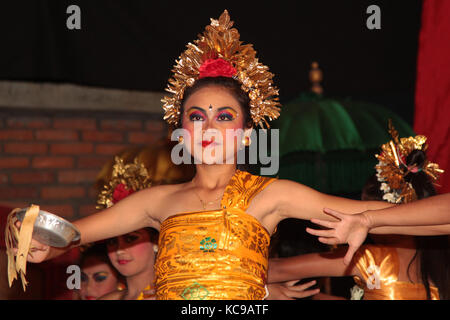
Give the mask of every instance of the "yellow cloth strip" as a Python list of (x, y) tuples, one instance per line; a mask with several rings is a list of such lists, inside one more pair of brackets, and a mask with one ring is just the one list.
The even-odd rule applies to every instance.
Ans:
[[(8, 264), (8, 276), (9, 286), (11, 287), (14, 280), (17, 279), (17, 272), (21, 277), (24, 292), (26, 291), (27, 282), (25, 277), (26, 273), (26, 267), (28, 252), (29, 254), (32, 239), (32, 235), (35, 221), (39, 213), (39, 206), (35, 205), (31, 205), (27, 210), (21, 225), (20, 232), (15, 225), (17, 221), (16, 214), (20, 209), (15, 209), (8, 215), (5, 236), (5, 240), (7, 248)], [(14, 249), (17, 245), (17, 257), (14, 253)]]

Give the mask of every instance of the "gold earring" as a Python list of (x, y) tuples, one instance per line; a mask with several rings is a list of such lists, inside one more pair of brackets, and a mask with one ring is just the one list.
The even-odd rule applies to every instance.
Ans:
[(242, 138), (242, 144), (247, 147), (250, 146), (251, 142), (251, 138), (247, 136), (244, 136), (243, 140)]
[(178, 138), (178, 142), (180, 145), (184, 144), (184, 137), (183, 136), (179, 136)]

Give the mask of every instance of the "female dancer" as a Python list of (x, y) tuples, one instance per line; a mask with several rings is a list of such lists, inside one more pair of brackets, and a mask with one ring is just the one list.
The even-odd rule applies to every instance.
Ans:
[[(349, 266), (344, 265), (344, 252), (322, 254), (315, 254), (276, 260), (271, 260), (269, 269), (274, 281), (281, 280), (285, 281), (293, 278), (325, 275), (334, 276), (354, 275), (359, 286), (366, 288), (364, 299), (440, 299), (450, 299), (450, 269), (446, 262), (450, 261), (449, 236), (431, 237), (390, 236), (372, 236), (376, 242), (376, 246), (365, 246), (359, 249)], [(393, 140), (382, 146), (382, 153), (378, 156), (377, 175), (371, 178), (363, 191), (363, 199), (383, 199), (393, 202), (407, 202), (435, 195), (433, 183), (442, 171), (437, 164), (428, 162), (424, 151), (427, 147), (425, 136), (419, 136), (399, 139), (398, 134), (390, 123), (390, 130)], [(425, 210), (422, 214), (427, 215)]]
[[(157, 244), (158, 234), (153, 228), (144, 228), (106, 241), (109, 259), (112, 264), (126, 280), (126, 289), (120, 288), (109, 291), (99, 299), (106, 300), (135, 300), (154, 299), (154, 272), (153, 268), (158, 248)], [(123, 159), (116, 157), (115, 162), (110, 171), (103, 168), (102, 172), (110, 172), (107, 179), (99, 179), (107, 182), (99, 193), (98, 208), (104, 208), (112, 205), (134, 192), (147, 188), (150, 184), (154, 184), (153, 177), (150, 182), (148, 169), (138, 159), (143, 158), (137, 156), (132, 163), (125, 164)], [(268, 284), (269, 295), (268, 299), (280, 300), (306, 297), (316, 294), (319, 290), (307, 290), (314, 282), (298, 285), (290, 282), (285, 285), (279, 284)], [(153, 176), (158, 176), (161, 162), (153, 161)], [(162, 148), (158, 148), (159, 156), (163, 158), (165, 154), (170, 152), (164, 144)], [(166, 174), (172, 177), (183, 178), (170, 172), (171, 166), (163, 165)]]
[[(416, 237), (392, 235), (372, 235), (371, 237), (377, 245), (366, 245), (359, 248), (352, 260), (347, 266), (344, 262), (345, 251), (340, 249), (327, 253), (316, 253), (287, 258), (269, 260), (269, 282), (275, 282), (301, 278), (354, 276), (356, 282), (360, 288), (364, 288), (364, 299), (377, 300), (411, 300), (434, 299), (450, 299), (450, 269), (444, 261), (449, 261), (450, 255), (448, 237), (444, 236), (436, 237)], [(366, 190), (371, 187), (379, 188), (381, 184), (377, 181), (372, 181), (366, 186)], [(416, 191), (424, 190), (425, 186), (416, 186)], [(366, 198), (369, 194), (375, 199), (375, 194), (365, 193)]]
[(98, 243), (88, 247), (82, 251), (80, 260), (81, 276), (81, 286), (79, 292), (79, 298), (82, 300), (95, 300), (113, 291), (119, 290), (123, 280), (121, 276), (111, 263), (106, 253), (106, 247), (104, 243)]
[(123, 290), (115, 290), (101, 297), (102, 300), (141, 300), (151, 298), (153, 294), (147, 294), (153, 288), (154, 276), (154, 272), (153, 268), (157, 249), (157, 232), (151, 228), (145, 228), (117, 237), (108, 240), (107, 243), (108, 256), (112, 264), (126, 279), (126, 288)]
[[(105, 254), (107, 254), (111, 263), (126, 280), (126, 287), (122, 290), (116, 289), (101, 297), (102, 300), (139, 300), (151, 298), (152, 295), (147, 293), (154, 288), (154, 263), (157, 250), (158, 232), (152, 228), (143, 228), (123, 235), (106, 240)], [(140, 161), (136, 158), (134, 162), (125, 164), (122, 158), (116, 157), (111, 174), (107, 182), (103, 187), (99, 194), (98, 203), (98, 209), (102, 209), (110, 207), (114, 205), (136, 191), (146, 189), (151, 183), (148, 171)]]
[[(192, 181), (180, 184), (157, 186), (134, 193), (108, 209), (74, 222), (81, 233), (81, 244), (113, 237), (146, 227), (152, 227), (160, 231), (159, 251), (155, 267), (157, 299), (262, 299), (265, 295), (270, 235), (281, 220), (289, 217), (303, 219), (319, 218), (330, 219), (322, 213), (323, 207), (332, 207), (342, 211), (353, 213), (390, 207), (386, 202), (350, 200), (322, 194), (298, 183), (252, 175), (236, 169), (236, 165), (239, 148), (250, 145), (252, 126), (267, 123), (266, 117), (273, 119), (279, 115), (277, 90), (272, 84), (273, 75), (255, 57), (255, 52), (250, 45), (242, 45), (226, 10), (218, 20), (211, 19), (211, 24), (194, 44), (190, 43), (178, 61), (168, 89), (174, 95), (164, 100), (165, 118), (172, 124), (182, 127), (187, 134), (182, 142), (196, 163), (196, 173)], [(35, 251), (28, 261), (39, 262), (59, 254), (63, 251), (34, 242)], [(234, 144), (236, 136), (239, 145)]]

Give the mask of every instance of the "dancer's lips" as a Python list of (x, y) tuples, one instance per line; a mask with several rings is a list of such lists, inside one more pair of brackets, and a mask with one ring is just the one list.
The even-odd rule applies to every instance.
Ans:
[(122, 259), (118, 260), (118, 262), (119, 265), (124, 265), (130, 262), (132, 260), (127, 260)]
[(203, 140), (202, 143), (202, 147), (204, 148), (213, 143), (215, 141), (211, 140), (209, 141)]
[(96, 297), (92, 296), (86, 296), (85, 299), (88, 300), (96, 300)]

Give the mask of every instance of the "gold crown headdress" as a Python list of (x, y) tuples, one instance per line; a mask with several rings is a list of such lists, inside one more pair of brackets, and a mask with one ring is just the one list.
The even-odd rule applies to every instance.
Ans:
[(263, 127), (264, 122), (268, 128), (267, 116), (270, 120), (276, 119), (280, 113), (278, 98), (278, 90), (272, 83), (273, 74), (268, 71), (268, 67), (260, 63), (256, 57), (256, 53), (251, 44), (242, 45), (238, 31), (234, 27), (226, 9), (217, 20), (211, 18), (211, 24), (206, 27), (204, 33), (193, 43), (188, 43), (187, 48), (180, 56), (175, 65), (166, 91), (171, 92), (172, 96), (166, 96), (162, 100), (165, 113), (164, 118), (169, 124), (178, 125), (181, 116), (180, 109), (185, 89), (193, 85), (197, 79), (205, 77), (225, 76), (234, 78), (241, 83), (241, 87), (248, 95), (250, 99), (250, 113), (254, 124)]
[(381, 146), (382, 152), (375, 157), (380, 161), (375, 167), (377, 171), (377, 177), (379, 182), (381, 182), (381, 189), (384, 193), (383, 199), (393, 203), (407, 203), (416, 200), (417, 196), (415, 191), (411, 184), (403, 178), (411, 172), (423, 171), (429, 176), (432, 182), (437, 181), (443, 170), (439, 168), (438, 164), (426, 160), (422, 167), (418, 168), (416, 164), (408, 167), (406, 163), (407, 156), (414, 150), (419, 150), (426, 151), (427, 147), (426, 142), (427, 138), (421, 134), (414, 137), (400, 138), (398, 133), (393, 126), (391, 120), (389, 120), (389, 132), (393, 139), (387, 143)]
[(102, 191), (98, 194), (97, 209), (102, 209), (111, 207), (115, 203), (119, 201), (132, 193), (149, 187), (151, 184), (150, 178), (147, 170), (143, 164), (136, 157), (133, 163), (125, 164), (123, 159), (116, 156), (111, 178), (108, 184), (105, 184)]

